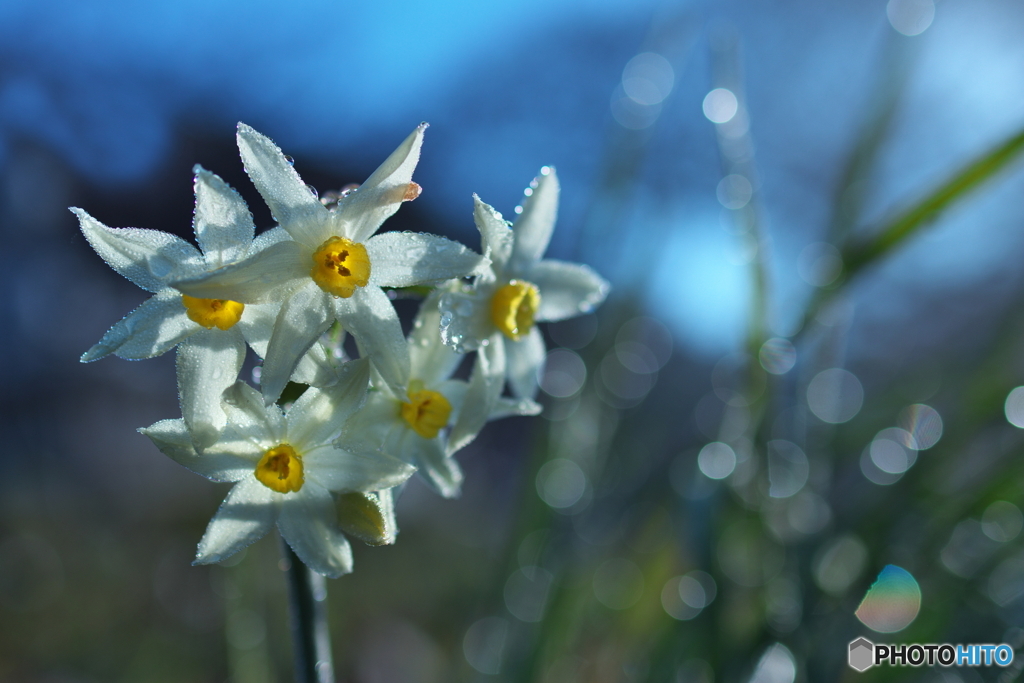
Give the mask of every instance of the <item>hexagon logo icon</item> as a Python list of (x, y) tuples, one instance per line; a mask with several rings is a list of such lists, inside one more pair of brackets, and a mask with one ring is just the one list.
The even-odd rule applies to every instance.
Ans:
[(874, 644), (863, 636), (849, 643), (848, 663), (850, 667), (859, 672), (862, 672), (873, 666), (873, 658)]

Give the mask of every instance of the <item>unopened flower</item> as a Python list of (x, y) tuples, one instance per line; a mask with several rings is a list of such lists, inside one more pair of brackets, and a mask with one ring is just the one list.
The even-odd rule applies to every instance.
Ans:
[(521, 213), (512, 226), (496, 211), (475, 196), (474, 218), (480, 232), (485, 257), (490, 258), (490, 268), (479, 277), (472, 288), (453, 286), (441, 300), (441, 332), (446, 343), (461, 351), (478, 350), (477, 364), (482, 377), (482, 395), (493, 404), (501, 393), (506, 377), (515, 397), (531, 399), (536, 395), (539, 375), (546, 353), (543, 337), (534, 323), (568, 319), (591, 311), (605, 299), (609, 284), (588, 266), (541, 258), (549, 243), (556, 219), (559, 187), (554, 170), (546, 167), (526, 191)]
[(268, 138), (240, 123), (237, 138), (245, 169), (289, 238), (246, 260), (201, 277), (180, 277), (174, 285), (187, 295), (249, 302), (283, 301), (266, 354), (261, 382), (266, 402), (276, 401), (302, 355), (336, 319), (352, 335), (387, 383), (397, 392), (407, 385), (410, 365), (398, 318), (383, 288), (435, 284), (471, 273), (485, 263), (481, 257), (458, 243), (428, 234), (393, 232), (373, 235), (401, 204), (418, 196), (420, 187), (410, 180), (418, 160), (425, 124), (420, 125), (358, 189), (343, 195), (333, 208), (327, 208), (304, 183), (279, 148)]
[(347, 363), (338, 382), (328, 389), (308, 388), (285, 413), (276, 405), (266, 406), (259, 392), (240, 381), (225, 392), (224, 405), (229, 421), (219, 440), (200, 453), (195, 450), (182, 420), (164, 420), (142, 430), (168, 456), (193, 471), (214, 481), (235, 483), (201, 539), (195, 562), (199, 564), (219, 562), (264, 536), (275, 526), (306, 566), (331, 578), (352, 571), (352, 551), (338, 524), (339, 508), (356, 534), (387, 543), (391, 499), (369, 494), (392, 488), (408, 479), (416, 469), (400, 460), (349, 441), (340, 426), (363, 404), (369, 377), (369, 363), (364, 359)]

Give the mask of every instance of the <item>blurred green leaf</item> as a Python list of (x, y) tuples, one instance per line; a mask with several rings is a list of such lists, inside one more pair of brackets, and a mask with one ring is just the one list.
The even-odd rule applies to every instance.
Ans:
[(865, 243), (851, 245), (845, 249), (844, 260), (847, 277), (887, 253), (937, 217), (943, 211), (957, 201), (965, 197), (1016, 159), (1024, 149), (1024, 129), (1004, 141), (959, 171), (922, 200), (898, 216)]

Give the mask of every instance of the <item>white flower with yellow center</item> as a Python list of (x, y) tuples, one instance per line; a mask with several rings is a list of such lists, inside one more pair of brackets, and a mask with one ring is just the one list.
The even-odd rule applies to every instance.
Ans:
[[(473, 439), (486, 420), (482, 420), (473, 433), (464, 433), (459, 427), (449, 433), (448, 426), (457, 425), (469, 384), (465, 381), (450, 378), (464, 357), (443, 343), (439, 334), (438, 294), (432, 294), (422, 303), (408, 338), (411, 374), (404, 392), (394, 393), (386, 383), (381, 383), (372, 390), (365, 406), (350, 419), (347, 430), (352, 436), (383, 450), (417, 467), (426, 480), (445, 498), (458, 496), (463, 475), (452, 454)], [(516, 414), (528, 415), (539, 413), (540, 407), (531, 401), (504, 402), (490, 419)]]
[(281, 231), (270, 231), (255, 239), (252, 218), (244, 201), (220, 178), (196, 165), (194, 182), (196, 201), (193, 225), (200, 250), (174, 235), (158, 231), (129, 228), (116, 229), (105, 226), (80, 209), (71, 209), (79, 218), (81, 230), (92, 247), (115, 271), (154, 295), (109, 330), (100, 341), (80, 357), (86, 363), (112, 354), (128, 359), (152, 358), (178, 345), (177, 368), (182, 414), (200, 447), (212, 441), (226, 420), (220, 407), (221, 393), (235, 381), (244, 360), (246, 341), (260, 354), (265, 351), (280, 304), (247, 305), (224, 298), (204, 299), (183, 295), (167, 283), (172, 279), (195, 277), (249, 257), (288, 236)]
[(434, 235), (392, 232), (373, 235), (403, 202), (417, 198), (421, 188), (410, 179), (419, 157), (425, 123), (420, 125), (358, 189), (342, 196), (335, 208), (328, 209), (302, 180), (279, 148), (269, 139), (244, 124), (239, 124), (237, 138), (245, 169), (289, 238), (245, 260), (203, 277), (180, 278), (174, 285), (190, 296), (250, 302), (283, 301), (266, 354), (261, 381), (266, 402), (271, 403), (278, 398), (300, 358), (335, 319), (353, 336), (387, 383), (396, 391), (404, 390), (409, 378), (409, 363), (398, 317), (382, 287), (430, 285), (470, 274), (485, 263), (481, 256), (459, 244)]
[[(534, 323), (568, 319), (591, 311), (604, 300), (610, 285), (586, 265), (541, 258), (549, 243), (556, 219), (559, 187), (554, 169), (545, 167), (526, 191), (521, 212), (512, 226), (495, 210), (475, 196), (474, 218), (480, 232), (485, 257), (490, 259), (491, 265), (487, 272), (479, 276), (473, 288), (454, 286), (441, 299), (441, 333), (446, 343), (461, 351), (478, 350), (475, 372), (481, 376), (479, 390), (467, 398), (467, 406), (492, 406), (502, 391), (506, 377), (515, 396), (525, 399), (535, 398), (546, 353), (543, 337)], [(485, 418), (482, 413), (475, 416), (476, 423)]]
[[(266, 406), (259, 392), (239, 381), (223, 395), (228, 424), (219, 441), (197, 454), (182, 420), (164, 420), (140, 431), (151, 438), (161, 451), (187, 468), (214, 481), (235, 483), (200, 541), (195, 563), (204, 564), (221, 561), (267, 534), (275, 526), (303, 562), (313, 570), (333, 578), (352, 571), (351, 547), (339, 527), (338, 516), (353, 506), (353, 495), (384, 491), (404, 482), (415, 472), (415, 468), (378, 450), (351, 443), (340, 427), (364, 402), (369, 376), (368, 360), (347, 362), (337, 383), (326, 389), (308, 388), (285, 413), (276, 405)], [(382, 508), (390, 508), (390, 495), (355, 498), (356, 507), (380, 500)]]

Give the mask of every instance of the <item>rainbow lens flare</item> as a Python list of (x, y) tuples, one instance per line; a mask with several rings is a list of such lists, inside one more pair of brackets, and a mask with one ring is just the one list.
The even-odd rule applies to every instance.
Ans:
[(869, 589), (855, 613), (856, 617), (866, 626), (877, 632), (884, 633), (897, 632), (907, 627), (919, 614), (921, 603), (921, 593), (918, 583), (909, 572), (895, 565), (887, 565), (880, 573), (874, 584)]

